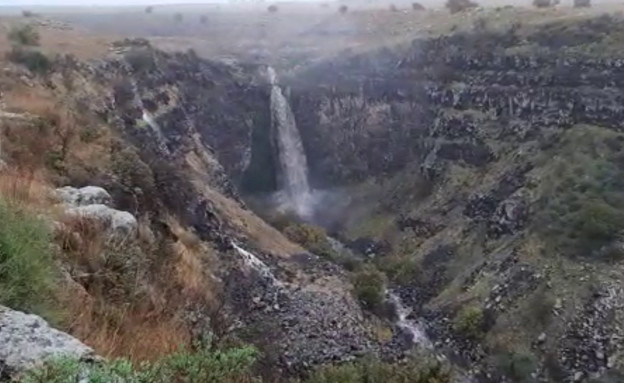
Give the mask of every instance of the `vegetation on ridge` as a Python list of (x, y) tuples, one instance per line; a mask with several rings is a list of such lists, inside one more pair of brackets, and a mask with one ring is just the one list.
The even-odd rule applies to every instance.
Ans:
[(31, 312), (50, 317), (54, 295), (55, 269), (51, 253), (50, 242), (51, 235), (49, 230), (44, 222), (18, 206), (7, 203), (8, 202), (0, 198), (0, 304), (16, 309)]
[(258, 354), (254, 348), (246, 347), (219, 351), (208, 348), (203, 348), (196, 352), (180, 351), (152, 363), (144, 363), (136, 367), (127, 359), (119, 359), (90, 366), (85, 365), (74, 359), (63, 358), (49, 361), (44, 367), (30, 371), (17, 382), (22, 383), (74, 383), (78, 381), (89, 383), (120, 382), (129, 383), (168, 383), (172, 382), (189, 383), (249, 383), (258, 381), (251, 372), (251, 368)]

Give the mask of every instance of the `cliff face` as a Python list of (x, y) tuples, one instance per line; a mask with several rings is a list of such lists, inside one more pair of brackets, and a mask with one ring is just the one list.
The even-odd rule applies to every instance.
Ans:
[[(621, 213), (619, 182), (621, 171), (623, 56), (611, 44), (623, 35), (618, 20), (607, 16), (594, 19), (556, 22), (528, 30), (516, 25), (501, 32), (478, 27), (472, 32), (414, 41), (410, 46), (336, 59), (291, 78), (291, 98), (306, 148), (314, 183), (318, 188), (349, 185), (370, 197), (353, 200), (353, 209), (346, 209), (343, 231), (348, 238), (383, 243), (386, 250), (377, 252), (378, 266), (387, 271), (402, 296), (421, 315), (429, 319), (429, 333), (443, 350), (474, 367), (483, 380), (518, 379), (523, 376), (576, 380), (591, 376), (617, 376), (619, 355), (617, 340), (621, 335), (617, 280), (622, 272), (618, 252), (620, 227), (607, 224)], [(466, 328), (467, 315), (475, 315), (474, 329)], [(514, 370), (513, 363), (522, 364), (523, 373)]]
[[(258, 82), (259, 68), (205, 61), (191, 53), (170, 55), (154, 49), (143, 40), (122, 42), (108, 59), (84, 64), (66, 57), (55, 63), (55, 70), (42, 80), (32, 77), (30, 86), (66, 108), (82, 122), (63, 144), (65, 155), (52, 166), (43, 163), (39, 171), (49, 173), (52, 186), (100, 186), (113, 196), (108, 203), (134, 219), (134, 228), (115, 254), (106, 253), (109, 242), (104, 243), (101, 255), (96, 247), (91, 262), (82, 258), (94, 236), (81, 222), (60, 225), (72, 239), (59, 241), (61, 259), (73, 294), (84, 299), (84, 316), (89, 315), (92, 302), (112, 311), (125, 304), (129, 314), (119, 321), (124, 325), (115, 339), (132, 339), (131, 317), (147, 312), (143, 322), (136, 319), (134, 325), (143, 331), (154, 323), (173, 323), (181, 338), (167, 339), (170, 349), (210, 337), (217, 343), (254, 343), (263, 353), (261, 364), (263, 374), (277, 381), (324, 363), (344, 360), (378, 350), (378, 343), (371, 337), (370, 324), (352, 295), (348, 276), (340, 268), (307, 252), (256, 216), (242, 201), (235, 186), (246, 182), (254, 133), (269, 125), (269, 98), (265, 84)], [(121, 346), (111, 352), (95, 340), (94, 329), (79, 327), (73, 322), (63, 328), (99, 352), (122, 353)], [(9, 149), (8, 166), (22, 166), (14, 152), (21, 153), (23, 143), (6, 128), (2, 146)], [(39, 122), (33, 110), (24, 110), (22, 116), (35, 128)], [(96, 161), (79, 153), (94, 152), (97, 145)], [(48, 143), (49, 150), (56, 150), (56, 137)], [(126, 287), (125, 282), (134, 275), (137, 280)], [(96, 319), (107, 314), (93, 310)]]
[[(136, 147), (141, 158), (153, 171), (155, 184), (152, 191), (120, 191), (132, 194), (135, 210), (161, 214), (160, 209), (174, 215), (217, 251), (218, 267), (214, 272), (219, 280), (221, 308), (216, 319), (223, 327), (221, 337), (236, 337), (258, 345), (263, 352), (266, 371), (275, 378), (302, 371), (313, 365), (350, 358), (354, 355), (375, 351), (377, 346), (369, 334), (369, 325), (351, 294), (347, 276), (336, 267), (306, 252), (253, 214), (241, 200), (234, 185), (245, 184), (251, 158), (260, 156), (252, 153), (253, 135), (270, 125), (267, 89), (263, 81), (257, 79), (262, 68), (208, 62), (190, 54), (168, 55), (136, 41), (121, 50), (118, 58), (107, 61), (97, 68), (95, 78), (97, 82), (112, 89), (105, 110), (98, 112), (115, 125), (124, 139)], [(269, 177), (274, 176), (270, 169), (263, 168)]]

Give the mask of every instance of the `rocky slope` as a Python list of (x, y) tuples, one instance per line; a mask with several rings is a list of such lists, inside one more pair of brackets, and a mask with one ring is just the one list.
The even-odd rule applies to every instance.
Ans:
[[(268, 93), (264, 83), (258, 86), (259, 68), (205, 61), (192, 54), (167, 54), (154, 49), (144, 40), (121, 42), (107, 59), (89, 63), (77, 62), (70, 57), (58, 58), (52, 71), (43, 78), (25, 75), (21, 80), (5, 72), (9, 90), (19, 89), (23, 82), (71, 108), (84, 125), (82, 133), (69, 137), (59, 161), (42, 165), (55, 186), (66, 186), (58, 191), (61, 198), (72, 205), (59, 229), (61, 258), (74, 294), (90, 302), (102, 299), (112, 310), (126, 300), (130, 312), (147, 310), (191, 334), (188, 343), (209, 338), (217, 342), (243, 342), (257, 345), (263, 353), (262, 372), (273, 379), (283, 379), (322, 363), (346, 360), (378, 350), (368, 322), (352, 294), (348, 276), (337, 267), (305, 251), (255, 215), (242, 202), (234, 185), (243, 182), (250, 158), (253, 127), (268, 124)], [(85, 218), (126, 229), (117, 254), (94, 254), (95, 259), (82, 260), (95, 233), (84, 223)], [(3, 146), (8, 149), (5, 159), (9, 168), (22, 166), (23, 144), (9, 129), (4, 130)], [(26, 131), (49, 123), (28, 110), (19, 110)], [(89, 343), (92, 335), (71, 323), (66, 330)], [(83, 206), (94, 198), (83, 197), (91, 190), (100, 190), (105, 201)], [(73, 157), (97, 149), (98, 160)], [(56, 136), (50, 138), (48, 151), (56, 149)], [(104, 250), (112, 242), (104, 236)]]
[[(618, 380), (622, 370), (622, 246), (620, 222), (624, 216), (621, 85), (624, 56), (616, 49), (624, 34), (619, 16), (559, 21), (536, 27), (488, 28), (487, 20), (475, 24), (472, 31), (415, 40), (411, 44), (360, 54), (344, 54), (283, 79), (305, 147), (312, 185), (330, 195), (315, 215), (358, 256), (386, 273), (392, 290), (412, 309), (411, 317), (423, 319), (434, 349), (469, 371), (476, 382)], [(263, 350), (262, 371), (273, 379), (300, 373), (317, 364), (349, 360), (369, 352), (393, 359), (406, 348), (398, 330), (383, 345), (373, 325), (383, 320), (362, 309), (352, 294), (347, 271), (301, 248), (258, 217), (242, 201), (240, 194), (276, 191), (278, 174), (269, 107), (270, 88), (261, 66), (205, 61), (192, 52), (173, 54), (157, 51), (145, 40), (119, 41), (107, 59), (86, 63), (67, 57), (57, 59), (51, 72), (38, 77), (11, 66), (0, 78), (7, 91), (2, 105), (14, 109), (16, 88), (58, 100), (76, 115), (38, 118), (31, 99), (3, 116), (3, 159), (11, 169), (35, 164), (51, 187), (101, 186), (109, 195), (97, 210), (133, 217), (130, 240), (111, 250), (106, 239), (99, 254), (83, 258), (95, 236), (91, 226), (60, 217), (59, 259), (78, 306), (94, 301), (112, 309), (128, 303), (131, 314), (154, 316), (161, 322), (181, 324), (186, 342), (212, 337), (223, 343), (250, 342)], [(89, 345), (91, 329), (71, 324), (65, 329)], [(58, 128), (65, 119), (73, 121), (74, 136)], [(154, 322), (146, 318), (138, 328), (151, 330)], [(64, 189), (69, 203), (77, 189)]]
[(610, 379), (620, 375), (622, 328), (618, 281), (622, 275), (619, 246), (621, 203), (621, 123), (622, 55), (613, 44), (623, 36), (619, 17), (604, 16), (577, 21), (562, 20), (533, 29), (515, 25), (502, 29), (488, 29), (487, 20), (470, 32), (414, 41), (408, 46), (366, 54), (341, 56), (291, 78), (291, 98), (308, 157), (312, 181), (317, 188), (346, 188), (351, 196), (351, 207), (340, 213), (342, 225), (333, 226), (348, 239), (383, 244), (376, 253), (378, 265), (389, 273), (404, 300), (411, 302), (417, 314), (429, 319), (429, 333), (438, 346), (484, 381), (580, 381), (591, 378)]

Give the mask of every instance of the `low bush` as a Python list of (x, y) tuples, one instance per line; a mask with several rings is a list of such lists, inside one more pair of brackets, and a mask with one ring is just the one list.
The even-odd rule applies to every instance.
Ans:
[(271, 5), (267, 8), (267, 9), (269, 13), (275, 13), (279, 10), (278, 9), (277, 5), (273, 5), (275, 4)]
[(7, 54), (7, 59), (18, 64), (23, 65), (33, 73), (42, 75), (48, 73), (52, 67), (52, 61), (44, 54), (40, 51), (15, 45)]
[(553, 5), (552, 0), (534, 0), (533, 3), (534, 6), (538, 8), (545, 8), (550, 7)]
[(293, 241), (296, 242), (315, 254), (326, 257), (331, 258), (335, 255), (326, 233), (324, 229), (314, 225), (302, 223), (291, 223), (283, 229), (284, 234)]
[(150, 168), (146, 163), (142, 161), (137, 152), (131, 148), (123, 148), (113, 153), (112, 160), (112, 171), (118, 178), (119, 182), (130, 190), (140, 189), (141, 193), (149, 193), (154, 190), (155, 185), (154, 176)]
[(339, 13), (344, 14), (346, 14), (348, 11), (348, 6), (346, 5), (341, 5), (339, 8)]
[(50, 247), (51, 235), (45, 223), (23, 210), (0, 199), (0, 303), (15, 309), (38, 314), (48, 318), (52, 314), (50, 310), (54, 299), (54, 283), (56, 275)]
[(574, 7), (576, 8), (591, 7), (591, 0), (574, 0)]
[(475, 8), (479, 5), (478, 4), (470, 0), (447, 0), (445, 7), (449, 10), (451, 14), (453, 14), (465, 11), (470, 9)]
[(172, 382), (189, 383), (250, 383), (256, 381), (250, 370), (257, 357), (256, 349), (246, 347), (221, 351), (217, 351), (207, 348), (195, 352), (181, 351), (154, 363), (146, 363), (135, 368), (129, 360), (119, 359), (91, 366), (87, 366), (74, 359), (63, 358), (51, 361), (41, 368), (29, 372), (18, 382), (23, 383), (74, 383), (78, 381), (88, 383), (118, 382), (131, 383), (168, 383)]
[(34, 26), (30, 25), (23, 25), (19, 26), (16, 26), (11, 29), (8, 34), (8, 37), (11, 43), (18, 45), (29, 46), (38, 46), (40, 42), (40, 37), (39, 33)]
[(403, 285), (412, 284), (421, 280), (422, 278), (422, 272), (420, 264), (418, 261), (409, 255), (404, 255), (394, 254), (392, 255), (376, 259), (376, 266), (387, 275), (389, 279)]
[(453, 330), (457, 333), (467, 338), (476, 340), (483, 337), (483, 332), (484, 314), (482, 309), (475, 306), (467, 306), (460, 310), (453, 320)]
[(510, 352), (498, 356), (495, 363), (498, 370), (507, 377), (511, 378), (513, 382), (524, 383), (534, 382), (534, 380), (530, 375), (536, 370), (536, 362), (534, 357), (529, 354)]
[(383, 304), (385, 296), (385, 278), (384, 274), (375, 268), (369, 265), (356, 272), (353, 276), (353, 283), (356, 296), (365, 308), (373, 310), (379, 308)]
[(145, 73), (153, 71), (157, 68), (155, 59), (152, 51), (146, 48), (139, 47), (131, 50), (124, 57), (126, 61), (132, 68), (134, 72), (139, 73)]
[(356, 362), (346, 364), (321, 367), (312, 373), (312, 374), (304, 383), (447, 383), (451, 381), (449, 371), (439, 363), (421, 359), (412, 358), (405, 363), (395, 364), (384, 362), (368, 357)]
[(416, 11), (423, 11), (427, 9), (420, 3), (416, 2), (414, 3), (412, 3), (412, 9)]
[(621, 139), (618, 134), (591, 127), (578, 127), (567, 132), (557, 150), (561, 155), (553, 161), (545, 159), (548, 170), (547, 181), (541, 185), (542, 194), (537, 211), (535, 227), (554, 249), (570, 257), (582, 257), (608, 261), (616, 261), (622, 257), (619, 244), (622, 240), (622, 227), (621, 223), (624, 219), (624, 173), (621, 164), (624, 159), (624, 150), (613, 143)]

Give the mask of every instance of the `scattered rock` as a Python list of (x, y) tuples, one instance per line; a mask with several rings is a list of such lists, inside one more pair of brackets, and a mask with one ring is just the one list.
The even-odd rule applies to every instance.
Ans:
[(523, 199), (518, 197), (514, 198), (513, 197), (500, 204), (488, 222), (488, 234), (490, 237), (497, 238), (506, 234), (511, 234), (519, 230), (521, 230), (525, 223), (528, 215), (528, 210), (526, 204)]

